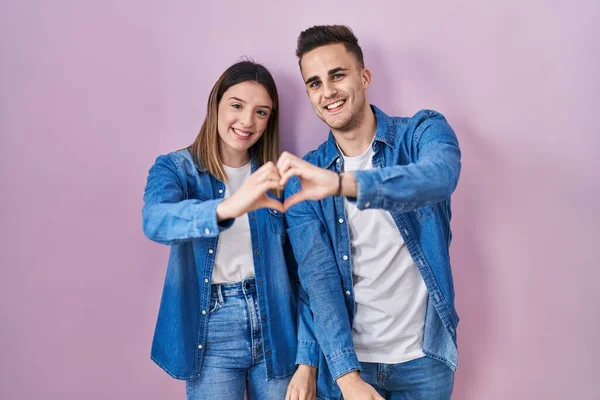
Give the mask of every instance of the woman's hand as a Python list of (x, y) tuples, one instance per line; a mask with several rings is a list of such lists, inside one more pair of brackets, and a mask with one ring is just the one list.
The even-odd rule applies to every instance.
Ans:
[(268, 162), (255, 171), (234, 194), (221, 202), (217, 207), (217, 220), (221, 221), (232, 218), (236, 218), (242, 215), (260, 208), (271, 208), (284, 213), (283, 203), (267, 196), (267, 191), (277, 189), (282, 190), (283, 188), (280, 183), (281, 178), (277, 168), (273, 162)]

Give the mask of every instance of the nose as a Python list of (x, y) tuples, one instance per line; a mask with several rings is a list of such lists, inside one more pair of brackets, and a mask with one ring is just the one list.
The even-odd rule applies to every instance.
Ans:
[(324, 97), (328, 99), (334, 97), (337, 93), (337, 88), (336, 88), (334, 83), (330, 82), (324, 82), (323, 85), (323, 91)]
[(254, 113), (248, 108), (246, 108), (241, 114), (239, 118), (239, 122), (246, 128), (250, 128), (253, 124), (253, 117)]

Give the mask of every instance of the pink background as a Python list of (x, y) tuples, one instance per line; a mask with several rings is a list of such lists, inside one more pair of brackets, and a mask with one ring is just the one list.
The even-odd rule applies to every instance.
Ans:
[(599, 169), (600, 44), (598, 1), (407, 2), (397, 1), (296, 2), (254, 1), (156, 1), (4, 0), (0, 6), (0, 399), (149, 399), (184, 398), (184, 384), (171, 379), (149, 360), (149, 350), (169, 250), (144, 238), (141, 231), (142, 194), (148, 169), (157, 155), (186, 146), (193, 140), (203, 119), (208, 92), (221, 71), (245, 54), (267, 65), (275, 75), (281, 93), (284, 148), (302, 154), (326, 139), (327, 128), (314, 116), (303, 89), (294, 54), (296, 37), (303, 28), (322, 23), (345, 23), (353, 27), (365, 51), (366, 62), (374, 74), (369, 99), (391, 115), (411, 115), (421, 107), (441, 110), (456, 130), (463, 150), (464, 169), (454, 200), (454, 239), (452, 253), (458, 306), (460, 363), (454, 399), (599, 399), (600, 308), (598, 255), (600, 190)]

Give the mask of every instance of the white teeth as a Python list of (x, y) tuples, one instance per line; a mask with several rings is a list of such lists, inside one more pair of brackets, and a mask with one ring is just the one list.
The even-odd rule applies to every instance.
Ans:
[(345, 102), (341, 100), (327, 106), (326, 108), (330, 110), (336, 108), (340, 106)]
[(234, 132), (238, 135), (243, 137), (247, 137), (250, 136), (250, 133), (245, 133), (240, 131), (236, 129), (234, 129)]

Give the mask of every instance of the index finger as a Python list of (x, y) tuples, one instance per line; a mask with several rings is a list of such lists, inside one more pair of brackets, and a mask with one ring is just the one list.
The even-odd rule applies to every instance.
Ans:
[(293, 154), (286, 151), (282, 153), (277, 162), (277, 168), (280, 169), (282, 168), (284, 164), (288, 164), (288, 168), (290, 166), (294, 166), (300, 164), (304, 162), (301, 158)]

